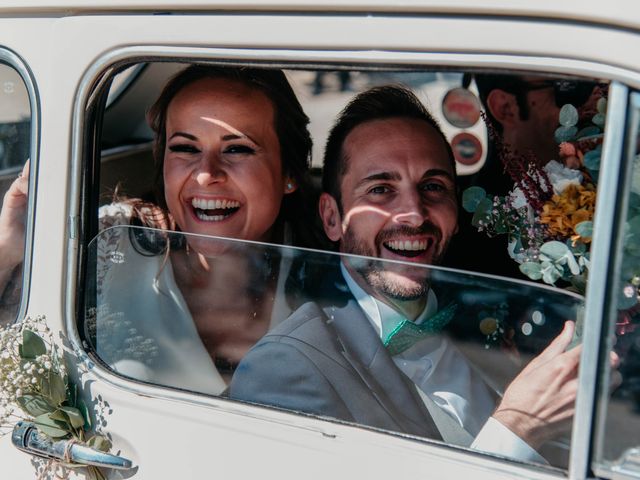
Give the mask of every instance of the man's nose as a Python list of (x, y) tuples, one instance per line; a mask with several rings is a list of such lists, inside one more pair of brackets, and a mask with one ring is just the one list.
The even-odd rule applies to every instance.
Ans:
[(193, 176), (197, 183), (202, 186), (206, 186), (213, 183), (217, 183), (226, 180), (227, 176), (225, 169), (218, 154), (211, 154), (203, 155), (203, 156), (194, 173)]
[(403, 195), (399, 200), (398, 208), (394, 216), (394, 220), (399, 223), (411, 226), (417, 227), (423, 224), (427, 216), (427, 211), (418, 192), (411, 192)]

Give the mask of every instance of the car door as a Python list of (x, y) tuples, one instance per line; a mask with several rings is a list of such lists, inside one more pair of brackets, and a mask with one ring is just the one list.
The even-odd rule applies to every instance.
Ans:
[[(381, 431), (338, 421), (244, 403), (147, 382), (117, 374), (82, 337), (86, 317), (85, 304), (95, 257), (99, 163), (103, 113), (109, 80), (125, 67), (145, 63), (201, 61), (286, 68), (308, 72), (347, 69), (351, 71), (507, 70), (595, 78), (611, 82), (603, 164), (610, 176), (603, 174), (598, 206), (592, 255), (591, 286), (586, 302), (585, 330), (580, 386), (568, 476), (583, 479), (593, 470), (604, 477), (621, 472), (605, 463), (613, 459), (593, 448), (606, 437), (593, 435), (596, 386), (606, 384), (605, 351), (609, 346), (600, 332), (612, 322), (613, 275), (604, 275), (614, 264), (608, 253), (614, 240), (609, 233), (620, 227), (617, 203), (627, 193), (615, 184), (630, 157), (624, 150), (624, 132), (634, 131), (628, 91), (640, 85), (629, 54), (640, 41), (634, 32), (610, 28), (605, 37), (598, 26), (536, 20), (448, 15), (440, 16), (420, 15), (301, 13), (289, 14), (248, 12), (240, 14), (214, 12), (196, 15), (85, 15), (47, 20), (49, 45), (38, 55), (33, 41), (23, 50), (33, 59), (35, 76), (51, 77), (51, 83), (42, 93), (42, 152), (36, 182), (38, 216), (30, 219), (35, 235), (28, 314), (45, 314), (52, 328), (63, 333), (66, 350), (79, 369), (74, 374), (101, 428), (112, 437), (114, 452), (132, 460), (136, 468), (127, 472), (113, 473), (113, 477), (169, 478), (220, 475), (242, 478), (254, 475), (321, 478), (360, 474), (377, 479), (387, 475), (492, 478), (563, 478), (568, 471), (547, 466), (526, 464), (421, 438)], [(13, 448), (5, 436), (0, 446), (14, 479), (32, 476), (41, 465)], [(551, 39), (571, 38), (581, 45), (593, 45), (585, 59), (582, 49)], [(541, 40), (536, 46), (523, 46), (513, 39), (532, 34)], [(625, 47), (602, 52), (601, 42)], [(622, 446), (633, 447), (633, 434)], [(633, 475), (633, 466), (626, 465), (625, 474)], [(604, 376), (598, 385), (595, 380), (599, 371)], [(471, 39), (459, 32), (475, 32)]]

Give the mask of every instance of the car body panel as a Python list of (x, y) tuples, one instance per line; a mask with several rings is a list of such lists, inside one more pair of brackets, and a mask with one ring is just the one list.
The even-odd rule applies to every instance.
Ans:
[[(491, 2), (404, 2), (392, 5), (383, 1), (319, 2), (168, 2), (49, 2), (25, 0), (4, 2), (0, 10), (0, 44), (20, 56), (31, 70), (39, 96), (40, 142), (34, 236), (28, 314), (46, 316), (51, 329), (65, 333), (64, 346), (78, 357), (85, 398), (102, 399), (105, 428), (113, 437), (116, 450), (139, 466), (133, 478), (204, 478), (211, 476), (282, 478), (339, 478), (356, 473), (370, 478), (415, 477), (506, 479), (515, 477), (536, 479), (563, 478), (562, 472), (525, 466), (416, 439), (403, 438), (343, 424), (127, 381), (96, 364), (81, 352), (75, 325), (76, 253), (80, 247), (77, 229), (80, 211), (79, 189), (82, 169), (82, 126), (91, 88), (101, 72), (120, 61), (148, 57), (166, 60), (185, 57), (213, 60), (269, 62), (281, 65), (414, 65), (456, 68), (496, 67), (609, 78), (640, 89), (640, 68), (638, 64), (640, 12), (628, 14), (625, 2), (609, 2), (605, 13), (600, 2), (537, 2), (535, 6), (495, 0)], [(11, 446), (9, 437), (0, 438), (1, 474), (9, 464), (10, 479), (34, 478), (32, 459)], [(202, 14), (148, 15), (145, 11), (185, 11), (200, 10)]]

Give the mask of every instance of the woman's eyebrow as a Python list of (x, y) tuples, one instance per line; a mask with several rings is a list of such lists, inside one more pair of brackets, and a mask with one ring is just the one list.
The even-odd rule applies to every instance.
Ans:
[(183, 137), (193, 141), (197, 141), (197, 137), (191, 134), (185, 132), (181, 132), (180, 131), (173, 133), (169, 138), (169, 140), (173, 139), (175, 137)]

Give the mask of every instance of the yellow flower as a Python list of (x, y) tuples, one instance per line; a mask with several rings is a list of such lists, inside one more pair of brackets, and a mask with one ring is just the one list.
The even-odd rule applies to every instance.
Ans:
[[(573, 185), (568, 186), (560, 195), (555, 195), (547, 202), (543, 206), (543, 210), (540, 216), (540, 222), (546, 225), (551, 235), (566, 238), (571, 238), (575, 243), (580, 237), (575, 230), (576, 225), (584, 221), (588, 221), (592, 220), (594, 211), (596, 194), (595, 187), (591, 184), (577, 186)], [(588, 243), (591, 239), (583, 238), (582, 241)]]

